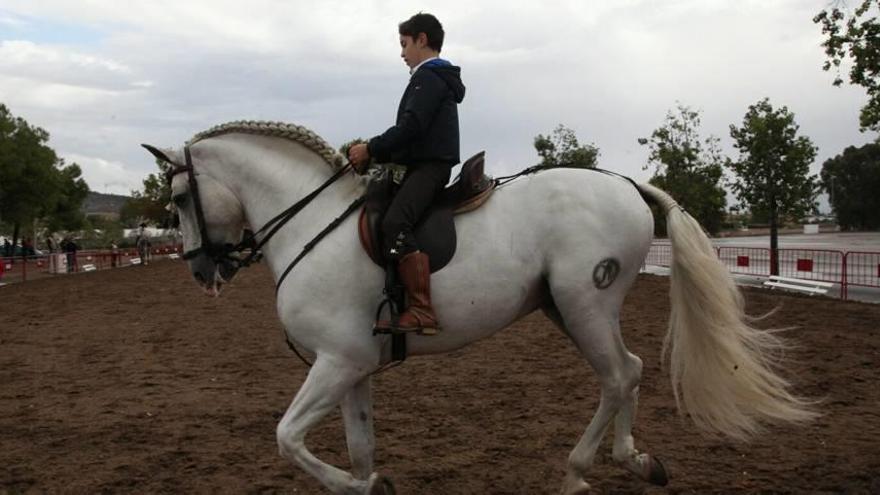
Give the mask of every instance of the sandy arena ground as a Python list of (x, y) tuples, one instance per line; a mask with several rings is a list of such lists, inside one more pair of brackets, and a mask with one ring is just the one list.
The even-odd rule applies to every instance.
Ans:
[[(263, 266), (244, 271), (220, 299), (206, 298), (191, 281), (182, 263), (166, 261), (151, 265), (42, 280), (0, 288), (0, 493), (324, 493), (313, 479), (277, 455), (274, 427), (308, 371), (285, 346), (274, 309), (272, 280)], [(642, 275), (629, 295), (623, 313), (623, 331), (628, 347), (645, 361), (639, 413), (635, 427), (636, 447), (661, 456), (672, 477), (667, 488), (650, 487), (612, 464), (607, 436), (589, 479), (598, 493), (880, 493), (880, 306), (746, 289), (749, 313), (763, 313), (780, 303), (782, 307), (766, 324), (777, 327), (796, 325), (792, 372), (799, 393), (824, 398), (821, 419), (805, 428), (775, 427), (748, 446), (703, 436), (677, 414), (667, 376), (661, 371), (660, 348), (668, 312), (668, 278)], [(570, 343), (538, 312), (489, 339), (448, 355), (414, 359), (374, 379), (378, 470), (392, 478), (400, 494), (554, 494), (559, 489), (567, 456), (597, 406), (598, 388), (592, 372)], [(310, 434), (308, 443), (317, 456), (341, 466), (348, 466), (341, 417), (335, 412)]]

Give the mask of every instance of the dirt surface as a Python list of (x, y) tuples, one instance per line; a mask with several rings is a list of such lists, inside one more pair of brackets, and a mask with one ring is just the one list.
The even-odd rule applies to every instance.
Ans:
[[(220, 299), (206, 298), (191, 281), (182, 263), (168, 261), (150, 265), (43, 280), (0, 288), (0, 493), (184, 492), (189, 493), (323, 493), (316, 481), (277, 455), (274, 427), (308, 371), (286, 348), (274, 310), (272, 281), (263, 266), (244, 271)], [(748, 309), (753, 315), (783, 305), (766, 323), (777, 327), (796, 325), (793, 376), (800, 393), (824, 398), (822, 419), (804, 428), (774, 428), (748, 446), (702, 436), (677, 414), (667, 375), (661, 372), (660, 351), (668, 309), (667, 278), (642, 275), (625, 303), (623, 325), (626, 344), (645, 361), (639, 413), (635, 426), (636, 447), (662, 457), (672, 477), (666, 489), (647, 485), (612, 464), (607, 436), (589, 480), (599, 493), (880, 493), (880, 306), (747, 290)], [(598, 388), (591, 371), (571, 344), (538, 312), (490, 338), (450, 355), (417, 358), (374, 379), (378, 470), (392, 478), (400, 494), (554, 494), (559, 489), (567, 456), (597, 407)], [(340, 414), (329, 416), (307, 439), (315, 454), (339, 466), (348, 466)]]

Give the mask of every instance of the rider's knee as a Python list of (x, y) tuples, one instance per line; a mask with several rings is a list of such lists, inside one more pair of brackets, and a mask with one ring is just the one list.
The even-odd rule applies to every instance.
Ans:
[(419, 249), (412, 233), (404, 229), (395, 226), (384, 232), (384, 255), (388, 261), (398, 261), (404, 256)]

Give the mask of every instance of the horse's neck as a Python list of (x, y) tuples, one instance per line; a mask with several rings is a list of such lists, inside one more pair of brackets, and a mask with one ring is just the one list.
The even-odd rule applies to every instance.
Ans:
[[(321, 157), (298, 144), (275, 139), (258, 139), (235, 140), (234, 151), (227, 142), (221, 147), (219, 156), (222, 162), (217, 178), (229, 187), (242, 204), (246, 219), (253, 230), (259, 229), (277, 215), (319, 187), (330, 178), (333, 172)], [(321, 193), (273, 236), (263, 250), (266, 258), (276, 277), (296, 255), (303, 245), (309, 241), (334, 218), (339, 215), (350, 202), (360, 194), (361, 187), (351, 175), (345, 175)]]

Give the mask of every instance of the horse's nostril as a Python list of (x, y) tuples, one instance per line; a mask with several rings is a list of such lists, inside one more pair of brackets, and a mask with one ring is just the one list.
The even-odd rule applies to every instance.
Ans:
[(200, 272), (196, 272), (195, 274), (194, 272), (194, 278), (201, 283), (205, 283), (205, 281), (206, 281), (204, 277)]

